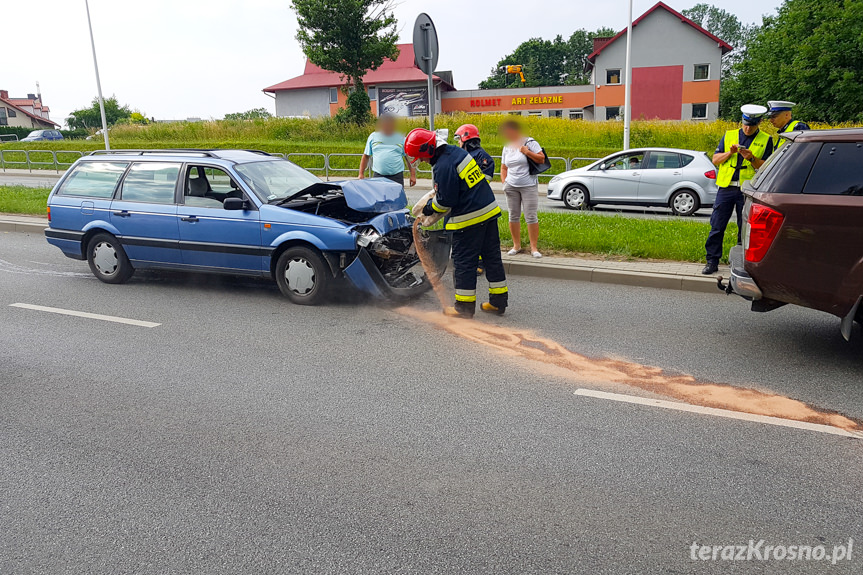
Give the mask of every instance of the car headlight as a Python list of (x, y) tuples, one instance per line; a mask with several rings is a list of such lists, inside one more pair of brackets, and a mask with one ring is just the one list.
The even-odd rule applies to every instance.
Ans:
[(357, 238), (357, 244), (361, 247), (367, 247), (374, 242), (381, 238), (381, 235), (373, 228), (368, 227), (361, 230)]
[(554, 184), (560, 181), (561, 179), (562, 178), (558, 175), (553, 177), (552, 178), (549, 182), (549, 184)]

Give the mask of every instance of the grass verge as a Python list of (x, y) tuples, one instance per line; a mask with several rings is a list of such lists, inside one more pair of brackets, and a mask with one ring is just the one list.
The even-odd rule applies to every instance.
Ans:
[[(710, 228), (708, 223), (684, 218), (669, 220), (640, 219), (582, 213), (554, 213), (540, 212), (540, 249), (549, 255), (563, 255), (590, 254), (618, 258), (629, 258), (697, 262), (704, 261), (704, 243)], [(0, 213), (44, 215), (49, 188), (33, 188), (21, 186), (0, 186)], [(498, 221), (503, 245), (511, 245), (512, 241), (505, 213)], [(737, 227), (733, 224), (728, 227), (725, 237), (726, 257), (728, 249), (736, 243)], [(528, 246), (526, 226), (522, 225), (522, 245)]]
[(6, 213), (30, 215), (45, 215), (47, 198), (51, 190), (50, 188), (35, 188), (23, 186), (16, 186), (0, 185), (0, 213)]

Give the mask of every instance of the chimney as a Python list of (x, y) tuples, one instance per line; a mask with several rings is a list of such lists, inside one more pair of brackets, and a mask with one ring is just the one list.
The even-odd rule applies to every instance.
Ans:
[(27, 99), (34, 100), (36, 99), (36, 95), (32, 93), (28, 93), (27, 95)]
[(4, 90), (0, 90), (0, 98), (4, 99), (8, 99), (9, 97), (9, 95), (8, 91)]
[(593, 39), (593, 51), (595, 52), (603, 48), (613, 38), (609, 37), (597, 37)]

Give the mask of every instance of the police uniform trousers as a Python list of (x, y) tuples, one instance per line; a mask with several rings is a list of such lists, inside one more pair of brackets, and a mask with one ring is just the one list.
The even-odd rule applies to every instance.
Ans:
[(477, 268), (481, 256), (489, 287), (489, 303), (502, 310), (508, 306), (508, 289), (501, 255), (498, 225), (498, 217), (453, 232), (453, 242), (454, 280), (456, 295), (455, 309), (462, 315), (471, 315), (475, 314), (476, 300)]
[(745, 198), (739, 186), (729, 186), (718, 190), (710, 220), (711, 230), (705, 245), (707, 263), (718, 264), (723, 254), (723, 240), (727, 226), (733, 214), (736, 210), (738, 229), (738, 243), (741, 243), (742, 217), (742, 212), (745, 202)]

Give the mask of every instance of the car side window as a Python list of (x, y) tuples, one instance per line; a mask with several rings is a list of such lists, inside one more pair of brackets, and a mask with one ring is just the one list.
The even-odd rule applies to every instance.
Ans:
[(851, 143), (835, 143), (825, 142), (815, 162), (803, 192), (807, 194), (832, 195), (863, 196), (863, 171), (859, 170), (863, 162), (863, 142)]
[(223, 203), (225, 199), (232, 198), (247, 199), (240, 187), (228, 173), (221, 169), (214, 167), (189, 165), (186, 170), (184, 182), (184, 204), (188, 206), (223, 209)]
[(63, 196), (101, 198), (109, 198), (113, 197), (116, 186), (128, 166), (128, 163), (104, 162), (85, 162), (77, 165), (66, 178), (56, 194)]
[(635, 170), (643, 168), (644, 153), (639, 152), (637, 153), (632, 153), (622, 154), (614, 157), (605, 162), (606, 170)]
[(662, 152), (650, 151), (647, 169), (679, 169), (681, 166), (680, 158), (679, 154), (670, 152)]
[(689, 155), (685, 154), (680, 154), (680, 163), (681, 161), (680, 167), (685, 167), (687, 166), (694, 161), (694, 156)]
[(120, 200), (164, 204), (175, 204), (175, 192), (177, 180), (180, 170), (179, 164), (167, 163), (148, 162), (132, 164), (121, 186)]

